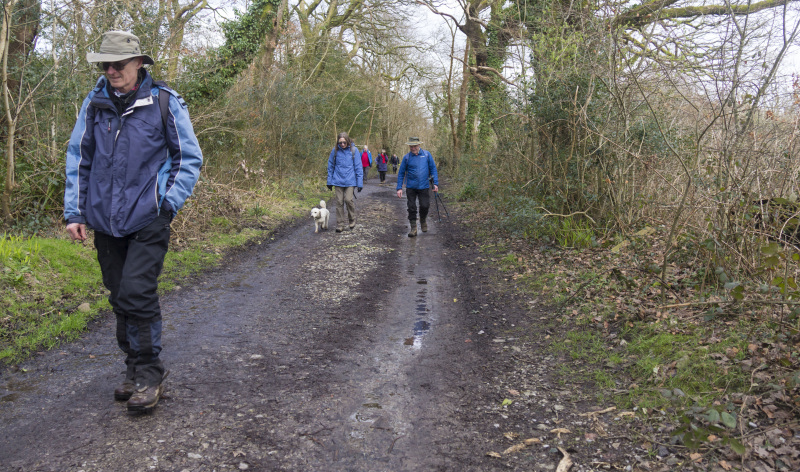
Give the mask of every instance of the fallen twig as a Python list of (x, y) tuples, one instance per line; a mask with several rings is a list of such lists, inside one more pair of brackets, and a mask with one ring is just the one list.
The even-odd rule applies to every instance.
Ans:
[(604, 414), (616, 410), (616, 407), (612, 406), (602, 410), (583, 413), (582, 413), (577, 416), (594, 416)]
[(557, 467), (556, 472), (566, 472), (572, 467), (573, 463), (567, 451), (560, 447), (557, 448), (564, 456)]
[(393, 439), (391, 444), (387, 452), (387, 453), (391, 453), (395, 444), (396, 441), (402, 437), (404, 436), (402, 435), (400, 435)]
[(597, 223), (590, 217), (586, 211), (578, 211), (567, 215), (561, 214), (553, 213), (543, 207), (537, 207), (534, 209), (540, 209), (545, 211), (546, 213), (542, 214), (541, 217), (552, 216), (557, 216), (565, 218), (569, 218), (575, 215), (579, 214), (584, 216), (595, 224)]

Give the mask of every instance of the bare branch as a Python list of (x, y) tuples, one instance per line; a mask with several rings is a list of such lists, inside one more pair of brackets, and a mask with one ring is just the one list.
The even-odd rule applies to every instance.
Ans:
[(654, 0), (635, 7), (615, 17), (611, 25), (617, 28), (621, 26), (636, 29), (659, 20), (670, 19), (694, 18), (702, 16), (714, 16), (745, 15), (785, 5), (793, 0), (767, 0), (753, 4), (741, 5), (730, 5), (726, 4), (718, 5), (690, 6), (675, 8), (664, 8), (675, 3), (679, 0)]

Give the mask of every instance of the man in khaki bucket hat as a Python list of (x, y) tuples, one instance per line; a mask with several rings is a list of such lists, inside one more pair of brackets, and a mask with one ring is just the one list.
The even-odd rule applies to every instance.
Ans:
[(89, 63), (98, 63), (104, 73), (84, 100), (69, 143), (66, 155), (66, 185), (64, 197), (64, 217), (68, 234), (74, 240), (83, 241), (88, 238), (87, 228), (94, 229), (94, 241), (104, 284), (109, 291), (109, 301), (116, 316), (116, 341), (125, 356), (126, 371), (124, 381), (114, 389), (114, 399), (126, 402), (128, 412), (146, 412), (155, 407), (164, 391), (163, 382), (167, 372), (159, 357), (161, 350), (162, 320), (158, 294), (158, 280), (168, 248), (171, 221), (193, 191), (202, 163), (202, 153), (191, 123), (185, 101), (163, 82), (155, 82), (143, 65), (153, 65), (153, 59), (142, 52), (139, 37), (125, 31), (109, 31), (104, 34), (99, 50), (86, 56)]
[(144, 65), (152, 65), (155, 61), (149, 56), (142, 53), (139, 38), (131, 33), (123, 31), (111, 31), (104, 33), (99, 53), (87, 53), (87, 61), (91, 63), (98, 63), (101, 69), (106, 72), (106, 76), (113, 88), (124, 94), (130, 92), (137, 82), (140, 68)]
[(123, 31), (109, 31), (105, 33), (98, 53), (87, 53), (87, 59), (89, 63), (110, 62), (120, 61), (134, 57), (142, 57), (144, 65), (153, 65), (155, 61), (149, 56), (142, 53), (139, 38), (131, 33)]

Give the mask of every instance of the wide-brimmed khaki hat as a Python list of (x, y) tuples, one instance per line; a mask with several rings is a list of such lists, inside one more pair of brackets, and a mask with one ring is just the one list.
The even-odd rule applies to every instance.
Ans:
[(424, 143), (417, 137), (409, 137), (407, 142), (404, 144), (411, 146), (417, 145), (421, 145)]
[(109, 31), (104, 33), (99, 52), (95, 53), (87, 53), (87, 61), (91, 63), (110, 62), (115, 62), (136, 57), (142, 57), (144, 65), (155, 63), (150, 56), (142, 53), (139, 38), (131, 33), (123, 31)]

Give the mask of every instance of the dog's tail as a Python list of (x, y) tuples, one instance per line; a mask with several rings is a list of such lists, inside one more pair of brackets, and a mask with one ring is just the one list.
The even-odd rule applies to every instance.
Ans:
[(321, 200), (320, 203), (320, 208), (325, 209), (326, 207), (326, 202), (323, 200)]

